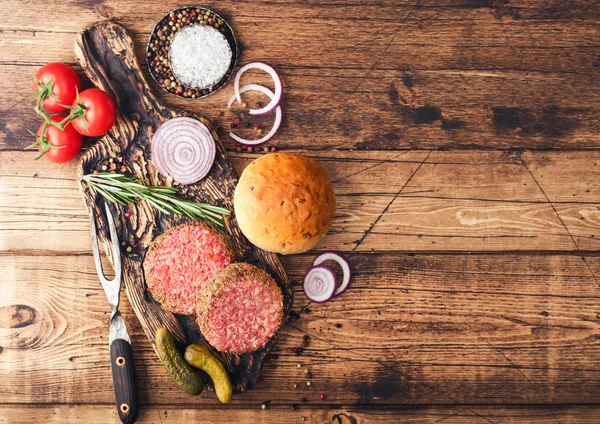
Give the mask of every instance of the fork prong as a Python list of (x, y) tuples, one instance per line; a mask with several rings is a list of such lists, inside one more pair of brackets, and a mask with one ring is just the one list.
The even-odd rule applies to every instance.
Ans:
[(90, 226), (91, 232), (92, 248), (94, 259), (95, 264), (98, 275), (103, 285), (109, 282), (105, 277), (103, 272), (98, 242), (96, 225), (95, 223), (94, 208), (90, 205)]
[(111, 281), (121, 281), (122, 271), (122, 266), (120, 252), (120, 246), (118, 237), (113, 216), (107, 203), (105, 203), (106, 216), (108, 222), (111, 242), (112, 246), (113, 260), (113, 264), (115, 272), (115, 278)]

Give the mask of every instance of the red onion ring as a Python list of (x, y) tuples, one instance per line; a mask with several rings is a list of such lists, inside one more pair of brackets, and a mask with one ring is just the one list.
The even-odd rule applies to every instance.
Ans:
[(313, 263), (313, 266), (321, 265), (325, 261), (329, 260), (337, 262), (341, 266), (343, 273), (342, 280), (334, 294), (335, 297), (341, 294), (348, 288), (351, 278), (351, 269), (348, 260), (341, 255), (335, 252), (325, 252), (316, 257)]
[(201, 122), (195, 119), (187, 117), (180, 117), (169, 120), (161, 125), (152, 138), (151, 151), (151, 158), (162, 175), (167, 176), (184, 185), (195, 183), (204, 178), (210, 171), (216, 155), (216, 143), (209, 129)]
[(319, 265), (311, 268), (307, 273), (305, 277), (303, 287), (306, 295), (310, 300), (318, 303), (322, 303), (328, 301), (333, 297), (337, 287), (337, 278), (332, 268), (324, 265)]
[[(256, 140), (250, 140), (244, 139), (231, 132), (229, 133), (230, 137), (239, 143), (247, 145), (259, 145), (265, 143), (273, 137), (277, 131), (282, 121), (282, 111), (280, 105), (275, 108), (276, 113), (275, 120), (271, 129), (267, 134), (260, 139)], [(276, 96), (271, 90), (263, 86), (255, 84), (249, 84), (241, 87), (238, 91), (241, 94), (247, 91), (258, 91), (268, 96), (272, 99)], [(230, 109), (233, 103), (237, 99), (237, 95), (233, 94), (229, 100), (227, 105)], [(237, 101), (241, 103), (241, 98)]]
[(258, 109), (249, 109), (249, 115), (263, 115), (269, 113), (279, 105), (283, 92), (283, 85), (281, 79), (275, 70), (270, 66), (261, 62), (254, 62), (245, 65), (237, 72), (234, 82), (234, 91), (235, 97), (240, 104), (241, 102), (241, 95), (240, 82), (242, 74), (251, 69), (259, 69), (269, 74), (273, 79), (275, 87), (275, 91), (269, 104), (262, 108)]

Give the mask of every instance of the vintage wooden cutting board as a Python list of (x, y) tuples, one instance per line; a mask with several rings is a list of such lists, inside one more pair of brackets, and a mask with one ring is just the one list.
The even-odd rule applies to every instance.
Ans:
[[(127, 172), (154, 185), (161, 183), (171, 185), (173, 180), (161, 178), (150, 160), (151, 140), (154, 133), (161, 124), (174, 117), (190, 116), (200, 120), (209, 127), (217, 143), (216, 159), (209, 176), (199, 183), (182, 188), (182, 197), (221, 206), (233, 211), (233, 194), (237, 181), (237, 177), (210, 122), (199, 116), (187, 112), (173, 110), (160, 104), (150, 91), (135, 56), (132, 38), (124, 27), (114, 22), (103, 22), (90, 27), (79, 34), (74, 47), (76, 58), (86, 74), (96, 86), (106, 91), (116, 100), (120, 115), (114, 127), (94, 146), (83, 155), (78, 172), (79, 176), (90, 173), (113, 154), (122, 156)], [(163, 327), (170, 329), (181, 344), (205, 342), (195, 322), (187, 316), (175, 315), (163, 309), (146, 290), (142, 265), (147, 246), (154, 238), (172, 226), (190, 220), (185, 217), (163, 215), (142, 201), (126, 207), (111, 205), (115, 218), (120, 241), (134, 246), (132, 252), (122, 251), (123, 279), (127, 295), (149, 339), (153, 341), (156, 329)], [(221, 229), (232, 241), (238, 261), (250, 262), (268, 271), (282, 288), (286, 315), (292, 303), (291, 285), (277, 255), (260, 250), (250, 244), (241, 233), (233, 216), (226, 220), (226, 229)], [(236, 391), (242, 391), (251, 386), (259, 377), (262, 363), (275, 341), (271, 340), (262, 350), (242, 355), (222, 355)], [(85, 183), (80, 183), (87, 207), (95, 209), (100, 240), (108, 253), (107, 228), (104, 221), (104, 197), (95, 194)], [(128, 219), (123, 216), (126, 210), (132, 214)]]

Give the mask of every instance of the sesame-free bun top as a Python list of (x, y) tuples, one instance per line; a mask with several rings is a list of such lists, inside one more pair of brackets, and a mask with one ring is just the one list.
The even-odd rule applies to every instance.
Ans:
[(313, 160), (292, 153), (272, 153), (260, 157), (247, 166), (241, 176), (235, 191), (234, 200), (235, 213), (240, 229), (250, 242), (261, 249), (282, 254), (292, 254), (306, 251), (315, 246), (331, 225), (336, 207), (335, 195), (331, 184), (323, 168)]

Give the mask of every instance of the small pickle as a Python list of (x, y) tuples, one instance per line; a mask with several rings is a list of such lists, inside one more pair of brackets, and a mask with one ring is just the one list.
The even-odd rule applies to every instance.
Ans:
[(223, 403), (227, 403), (231, 400), (232, 394), (232, 386), (226, 370), (223, 364), (219, 358), (210, 352), (207, 346), (195, 344), (190, 344), (186, 349), (184, 355), (185, 360), (191, 365), (207, 373), (213, 382), (215, 388), (215, 392), (219, 400)]
[(185, 393), (192, 395), (199, 395), (203, 390), (204, 386), (202, 378), (199, 373), (193, 370), (183, 359), (181, 355), (177, 350), (175, 346), (173, 337), (170, 331), (164, 328), (156, 330), (155, 341), (156, 351), (164, 366), (175, 382)]

